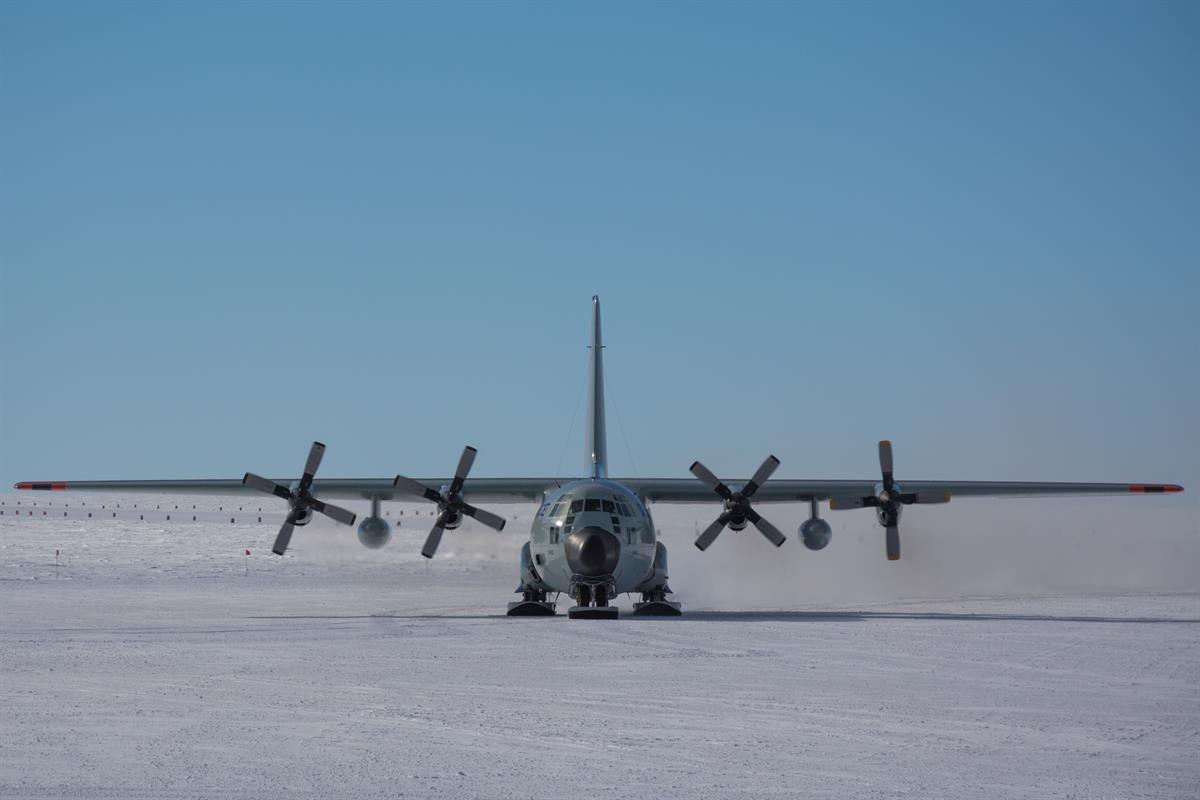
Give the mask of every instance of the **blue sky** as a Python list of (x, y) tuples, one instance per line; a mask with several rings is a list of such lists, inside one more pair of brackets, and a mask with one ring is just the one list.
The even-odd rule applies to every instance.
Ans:
[(860, 477), (875, 474), (875, 440), (893, 438), (899, 474), (923, 478), (1176, 481), (1200, 497), (1200, 314), (1200, 48), (1200, 8), (1195, 3), (421, 4), (0, 4), (0, 310), (0, 470), (3, 480), (219, 476), (297, 472), (312, 438), (329, 444), (323, 475), (445, 474), (466, 442), (480, 447), (477, 475), (578, 474), (582, 468), (582, 388), (590, 295), (604, 299), (612, 473), (681, 476), (696, 457), (726, 475), (748, 474), (770, 451), (782, 458), (781, 477)]

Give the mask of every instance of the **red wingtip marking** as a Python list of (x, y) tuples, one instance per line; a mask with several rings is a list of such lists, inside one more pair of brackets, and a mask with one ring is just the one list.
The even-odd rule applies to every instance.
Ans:
[(13, 485), (16, 490), (66, 490), (67, 486), (66, 482), (19, 482)]
[(1175, 493), (1183, 491), (1183, 487), (1179, 485), (1173, 484), (1159, 485), (1161, 484), (1133, 484), (1129, 486), (1130, 493)]

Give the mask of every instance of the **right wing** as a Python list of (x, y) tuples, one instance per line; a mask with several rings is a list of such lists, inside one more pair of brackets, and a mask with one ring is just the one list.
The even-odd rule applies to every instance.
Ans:
[[(241, 479), (186, 479), (182, 480), (127, 480), (19, 482), (13, 487), (19, 490), (150, 493), (196, 495), (260, 495), (259, 491), (244, 485)], [(566, 481), (552, 478), (471, 478), (465, 482), (463, 494), (475, 502), (514, 503), (542, 501), (544, 492), (556, 488)], [(394, 477), (358, 479), (354, 478), (314, 479), (311, 493), (317, 497), (332, 499), (379, 499), (386, 500), (419, 499), (419, 495), (411, 495), (393, 486)], [(449, 484), (453, 478), (416, 478), (422, 484), (434, 488)], [(268, 479), (285, 487), (297, 482), (299, 478)]]

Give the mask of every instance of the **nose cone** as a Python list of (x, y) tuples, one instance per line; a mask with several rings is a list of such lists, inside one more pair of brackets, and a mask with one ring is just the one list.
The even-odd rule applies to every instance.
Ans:
[(568, 535), (565, 540), (565, 553), (568, 564), (573, 573), (587, 577), (599, 577), (612, 574), (617, 568), (620, 555), (620, 543), (616, 536), (608, 531), (595, 527), (585, 527)]

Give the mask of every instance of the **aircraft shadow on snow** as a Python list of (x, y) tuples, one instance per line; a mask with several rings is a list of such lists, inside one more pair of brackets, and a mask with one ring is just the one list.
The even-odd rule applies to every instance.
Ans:
[[(673, 622), (677, 624), (686, 621), (719, 622), (848, 622), (879, 620), (975, 622), (1039, 622), (1133, 624), (1200, 624), (1197, 618), (1100, 616), (1037, 614), (858, 611), (691, 611), (681, 618), (667, 617), (626, 617), (630, 620)], [(342, 620), (401, 619), (486, 620), (507, 618), (502, 614), (423, 614), (306, 615), (285, 615), (253, 616), (248, 619), (273, 620)], [(556, 619), (550, 617), (530, 619)]]

